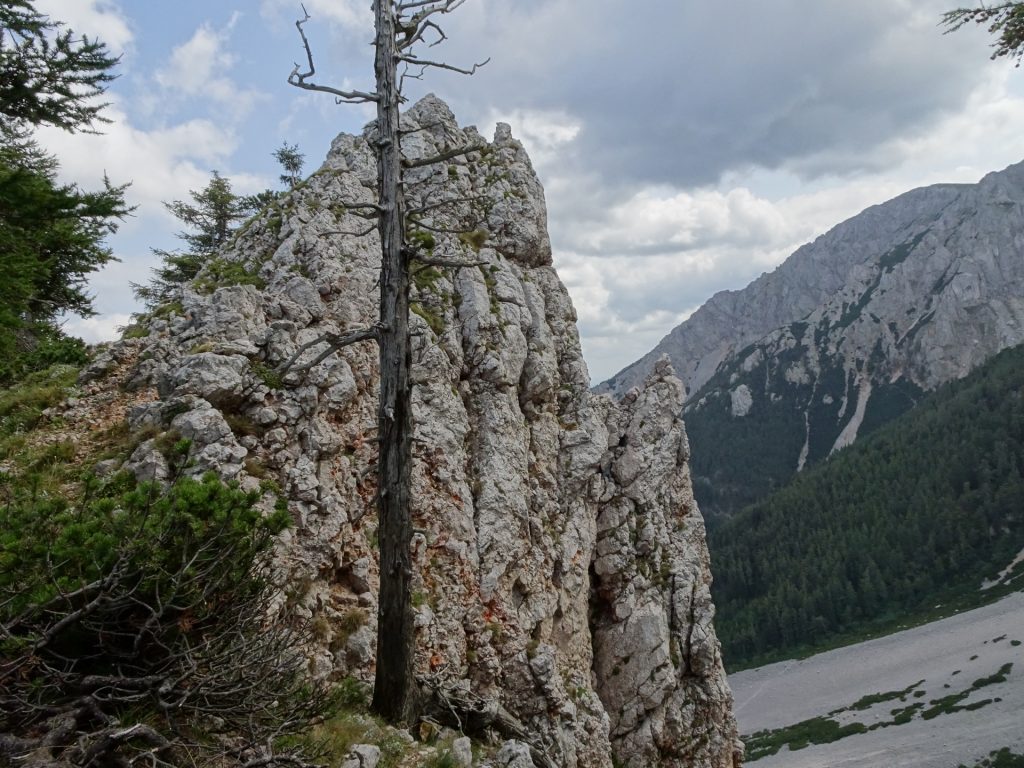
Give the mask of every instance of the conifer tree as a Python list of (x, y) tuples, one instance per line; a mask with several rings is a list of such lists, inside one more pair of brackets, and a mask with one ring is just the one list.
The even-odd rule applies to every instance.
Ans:
[(298, 145), (289, 145), (285, 141), (281, 147), (274, 152), (273, 156), (281, 166), (283, 172), (279, 177), (280, 181), (290, 190), (295, 188), (301, 177), (301, 171), (304, 164), (304, 155), (298, 151)]
[(1018, 67), (1024, 54), (1024, 2), (1008, 2), (987, 6), (983, 5), (975, 8), (962, 8), (947, 12), (943, 17), (942, 22), (947, 28), (947, 33), (957, 30), (966, 25), (973, 23), (987, 26), (987, 31), (997, 37), (992, 45), (994, 49), (991, 58), (1009, 57), (1016, 58)]
[(162, 264), (154, 269), (153, 281), (147, 286), (133, 285), (136, 295), (151, 308), (175, 299), (181, 285), (195, 278), (203, 264), (228, 241), (237, 223), (248, 215), (250, 208), (246, 201), (233, 193), (230, 180), (213, 171), (211, 180), (201, 191), (191, 190), (191, 202), (177, 200), (165, 204), (166, 208), (187, 228), (176, 235), (188, 246), (186, 250), (172, 251), (153, 249), (153, 253), (162, 259)]
[(60, 22), (51, 19), (34, 8), (32, 0), (3, 0), (0, 4), (0, 111), (9, 121), (23, 125), (52, 125), (70, 131), (89, 130), (98, 122), (108, 122), (100, 113), (106, 105), (95, 100), (115, 77), (112, 70), (118, 61), (102, 42), (84, 37), (78, 38)]
[(82, 343), (67, 340), (55, 322), (63, 312), (92, 315), (92, 301), (86, 290), (86, 277), (114, 258), (103, 242), (130, 210), (124, 203), (125, 186), (113, 186), (105, 178), (103, 190), (91, 192), (57, 182), (57, 162), (34, 142), (31, 130), (43, 124), (71, 131), (93, 131), (97, 122), (107, 122), (100, 112), (105, 105), (96, 100), (114, 77), (111, 71), (117, 61), (100, 41), (77, 38), (63, 24), (37, 12), (30, 0), (3, 0), (0, 4), (0, 271), (0, 384), (6, 384), (23, 373), (69, 355), (68, 362), (81, 361)]

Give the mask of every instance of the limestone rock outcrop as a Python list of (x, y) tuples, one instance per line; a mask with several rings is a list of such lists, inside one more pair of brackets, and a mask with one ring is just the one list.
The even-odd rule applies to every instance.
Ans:
[[(710, 571), (702, 520), (693, 501), (687, 470), (688, 446), (680, 415), (684, 388), (667, 363), (656, 366), (645, 386), (620, 404), (591, 393), (569, 296), (552, 267), (543, 192), (524, 150), (504, 124), (488, 144), (471, 128), (460, 128), (443, 102), (429, 96), (405, 113), (406, 155), (416, 159), (468, 144), (485, 144), (480, 151), (409, 172), (408, 207), (421, 210), (422, 225), (409, 236), (438, 261), (468, 265), (444, 267), (413, 263), (414, 489), (414, 572), (418, 677), (434, 688), (498, 705), (522, 723), (529, 745), (510, 741), (499, 755), (509, 765), (532, 766), (531, 751), (561, 768), (611, 768), (613, 752), (619, 765), (712, 768), (739, 766), (740, 751), (709, 598)], [(357, 209), (374, 198), (375, 174), (371, 126), (363, 136), (339, 136), (322, 169), (246, 226), (217, 260), (234, 264), (234, 271), (207, 267), (179, 302), (153, 314), (147, 337), (117, 345), (93, 364), (83, 378), (103, 377), (131, 345), (133, 366), (124, 387), (153, 394), (130, 412), (135, 423), (177, 432), (192, 439), (193, 472), (213, 469), (247, 487), (273, 487), (296, 521), (277, 547), (282, 606), (311, 618), (317, 637), (310, 654), (313, 674), (371, 680), (375, 659), (377, 565), (375, 495), (377, 353), (371, 342), (333, 351), (319, 339), (376, 322), (379, 242)], [(128, 464), (139, 473), (158, 477), (163, 468), (153, 447), (143, 442)], [(241, 284), (211, 285), (214, 275), (241, 272)]]

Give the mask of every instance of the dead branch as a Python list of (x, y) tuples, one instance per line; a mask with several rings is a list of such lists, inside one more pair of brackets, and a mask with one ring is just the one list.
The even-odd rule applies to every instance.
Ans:
[(434, 203), (409, 209), (407, 213), (411, 215), (416, 215), (424, 213), (444, 207), (448, 205), (459, 203), (473, 203), (478, 202), (482, 199), (480, 195), (469, 197), (451, 198)]
[(478, 227), (463, 229), (455, 229), (427, 224), (421, 220), (410, 218), (410, 223), (415, 225), (417, 228), (421, 228), (428, 231), (439, 234), (451, 234), (460, 235), (473, 233)]
[(355, 90), (347, 91), (314, 83), (308, 80), (316, 74), (311, 47), (303, 28), (305, 24), (311, 18), (303, 5), (304, 18), (296, 21), (295, 25), (300, 35), (306, 55), (308, 70), (304, 72), (300, 71), (301, 65), (296, 62), (292, 71), (287, 78), (287, 82), (296, 87), (306, 90), (327, 93), (335, 96), (336, 103), (358, 104), (379, 101), (379, 96), (375, 93), (368, 93)]
[[(463, 4), (466, 0), (429, 0), (424, 2), (413, 0), (412, 2), (398, 3), (396, 7), (400, 18), (409, 19), (400, 26), (406, 29), (411, 26), (419, 27), (425, 24), (433, 15), (451, 13)], [(415, 9), (419, 9), (414, 13), (405, 17), (406, 12)]]
[(366, 236), (377, 230), (377, 225), (373, 225), (363, 230), (346, 230), (338, 229), (322, 231), (320, 234), (324, 236), (341, 235), (348, 235), (356, 237), (361, 237)]
[[(379, 205), (375, 203), (351, 203), (347, 201), (338, 201), (338, 203), (344, 209), (343, 213), (369, 219), (377, 219), (383, 212), (383, 208)], [(358, 213), (362, 210), (370, 211), (368, 213)]]
[[(316, 366), (331, 354), (347, 346), (363, 341), (372, 340), (376, 341), (379, 337), (381, 327), (379, 323), (372, 326), (355, 330), (346, 334), (327, 333), (310, 342), (303, 345), (284, 363), (278, 366), (275, 372), (281, 375), (291, 372), (302, 373)], [(300, 356), (310, 349), (325, 343), (329, 345), (327, 350), (319, 355), (311, 362), (292, 370), (294, 364)]]
[(415, 258), (422, 265), (411, 271), (413, 276), (421, 272), (425, 269), (433, 267), (448, 268), (458, 268), (488, 266), (489, 262), (485, 261), (471, 261), (455, 259), (442, 259), (417, 255)]
[(462, 68), (442, 62), (433, 61), (419, 58), (411, 54), (403, 54), (396, 57), (401, 61), (417, 66), (447, 70), (470, 76), (474, 75), (476, 71), (490, 62), (490, 58), (478, 63), (474, 63), (471, 68)]
[(401, 138), (407, 135), (413, 135), (420, 132), (432, 130), (436, 128), (444, 127), (443, 123), (439, 122), (436, 122), (410, 129), (403, 129), (398, 132), (400, 138)]
[(173, 745), (165, 737), (149, 726), (141, 724), (137, 724), (120, 730), (113, 729), (103, 734), (86, 750), (81, 763), (86, 768), (98, 763), (103, 765), (103, 760), (123, 745), (136, 740), (145, 742), (154, 748), (155, 753), (170, 750)]
[(471, 153), (485, 149), (487, 145), (481, 144), (477, 144), (457, 148), (431, 156), (414, 160), (403, 159), (402, 164), (404, 169), (411, 169), (428, 166)]

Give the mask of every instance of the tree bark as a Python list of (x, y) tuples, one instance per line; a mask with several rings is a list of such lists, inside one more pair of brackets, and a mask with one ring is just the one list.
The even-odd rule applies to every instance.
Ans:
[(411, 407), (409, 313), (409, 282), (406, 251), (399, 117), (400, 96), (397, 79), (396, 20), (392, 0), (375, 0), (375, 69), (377, 93), (377, 151), (380, 216), (378, 225), (382, 248), (379, 348), (380, 369), (378, 490), (379, 496), (380, 587), (379, 596), (376, 677), (372, 707), (391, 723), (409, 723), (415, 715), (417, 697), (414, 676), (414, 629), (410, 587), (411, 570), (410, 553), (412, 530), (410, 512), (411, 458), (412, 428)]

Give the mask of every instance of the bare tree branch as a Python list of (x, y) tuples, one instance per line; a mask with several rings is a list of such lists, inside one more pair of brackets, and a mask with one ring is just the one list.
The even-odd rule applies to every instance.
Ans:
[(410, 218), (410, 222), (414, 224), (417, 228), (421, 228), (434, 233), (443, 234), (467, 235), (473, 233), (479, 227), (474, 227), (463, 229), (455, 229), (428, 224), (421, 220)]
[(308, 71), (300, 71), (301, 64), (296, 63), (287, 80), (289, 84), (302, 89), (330, 94), (336, 97), (336, 103), (358, 104), (378, 101), (378, 95), (374, 93), (368, 93), (355, 90), (347, 91), (307, 81), (316, 74), (311, 48), (303, 27), (310, 17), (304, 6), (302, 6), (304, 18), (296, 21), (295, 25), (301, 37), (303, 46), (306, 54)]
[(471, 76), (475, 74), (477, 70), (490, 62), (490, 58), (478, 63), (473, 64), (471, 68), (467, 69), (458, 67), (442, 62), (421, 59), (411, 54), (403, 54), (396, 57), (401, 61), (417, 66), (434, 68), (452, 71), (457, 73)]
[(471, 153), (477, 151), (481, 151), (487, 147), (483, 144), (476, 144), (467, 146), (455, 148), (451, 150), (431, 156), (414, 160), (403, 159), (402, 164), (403, 168), (407, 169), (411, 169), (428, 166)]
[(377, 230), (377, 225), (372, 225), (363, 230), (353, 231), (355, 230), (346, 230), (338, 229), (321, 231), (320, 235), (347, 235), (357, 237), (363, 237), (368, 235)]
[(455, 259), (443, 259), (416, 255), (416, 260), (422, 265), (418, 267), (410, 274), (415, 275), (430, 267), (452, 268), (475, 267), (486, 266), (490, 263), (486, 261), (471, 261)]
[[(289, 372), (301, 373), (308, 370), (321, 362), (334, 352), (358, 342), (370, 340), (378, 340), (380, 333), (381, 327), (379, 323), (372, 326), (355, 330), (346, 334), (327, 333), (299, 347), (289, 360), (277, 367), (276, 372), (282, 375)], [(329, 344), (328, 349), (317, 357), (311, 362), (293, 370), (292, 366), (307, 350), (325, 343)]]
[(406, 212), (411, 215), (417, 215), (441, 208), (451, 204), (464, 203), (472, 203), (481, 201), (481, 196), (474, 196), (470, 197), (466, 197), (452, 198), (410, 209)]
[[(379, 204), (373, 203), (354, 203), (346, 201), (337, 201), (345, 209), (345, 213), (349, 213), (353, 215), (362, 215), (366, 217), (375, 216), (383, 212), (383, 208)], [(356, 214), (357, 210), (368, 210), (372, 212), (371, 214)]]

